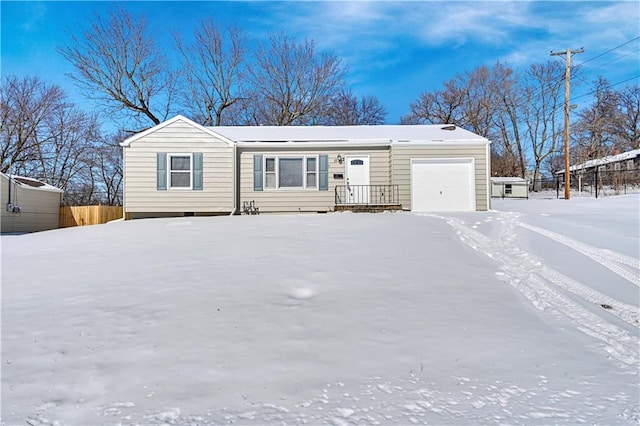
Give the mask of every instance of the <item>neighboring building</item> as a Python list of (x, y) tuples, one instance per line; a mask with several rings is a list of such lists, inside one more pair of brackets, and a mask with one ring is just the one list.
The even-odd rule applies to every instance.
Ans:
[(528, 198), (529, 183), (526, 179), (518, 177), (491, 177), (491, 197), (510, 198)]
[(1, 233), (20, 233), (40, 231), (58, 228), (60, 207), (63, 194), (62, 190), (35, 179), (18, 176), (10, 176), (0, 173), (0, 198), (2, 205), (0, 228)]
[(184, 215), (206, 215), (240, 213), (245, 203), (251, 202), (261, 212), (330, 212), (346, 207), (392, 208), (417, 211), (463, 211), (486, 210), (490, 208), (489, 179), (490, 161), (489, 140), (457, 127), (448, 125), (380, 126), (306, 126), (204, 127), (181, 116), (177, 116), (146, 131), (133, 136), (121, 143), (124, 149), (124, 211), (133, 218)]
[[(591, 160), (568, 167), (572, 176), (576, 174), (588, 174), (593, 173), (597, 170), (599, 172), (607, 172), (624, 171), (628, 172), (640, 170), (640, 148), (622, 153)], [(554, 174), (563, 180), (564, 180), (564, 169), (562, 169)]]

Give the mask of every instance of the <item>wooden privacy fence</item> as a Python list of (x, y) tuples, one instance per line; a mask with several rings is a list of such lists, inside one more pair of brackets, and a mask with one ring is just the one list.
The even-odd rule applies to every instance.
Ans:
[(59, 224), (59, 228), (90, 225), (106, 223), (110, 221), (122, 218), (123, 214), (123, 206), (106, 206), (98, 205), (96, 206), (64, 206), (60, 207)]

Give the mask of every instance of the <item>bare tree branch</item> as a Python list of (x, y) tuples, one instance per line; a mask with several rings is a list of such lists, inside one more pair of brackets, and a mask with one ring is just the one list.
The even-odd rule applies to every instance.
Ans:
[(254, 63), (248, 66), (248, 76), (253, 88), (251, 96), (253, 103), (245, 103), (245, 107), (254, 109), (249, 115), (255, 117), (255, 124), (274, 125), (296, 125), (309, 124), (325, 114), (332, 99), (344, 85), (343, 79), (345, 72), (338, 58), (330, 53), (317, 53), (313, 42), (306, 40), (301, 44), (281, 33), (270, 37), (269, 46), (259, 45)]
[[(192, 117), (204, 125), (213, 125), (218, 126), (223, 123), (223, 112), (243, 97), (243, 83), (242, 79), (245, 63), (246, 35), (237, 27), (228, 27), (223, 30), (212, 19), (208, 18), (200, 21), (200, 27), (194, 31), (194, 43), (185, 46), (178, 34), (174, 34), (177, 48), (183, 59), (184, 75), (186, 82), (182, 98), (183, 103), (191, 112)], [(232, 115), (224, 124), (236, 124)]]
[(167, 60), (148, 33), (146, 22), (142, 17), (135, 20), (123, 6), (117, 6), (110, 13), (106, 19), (97, 14), (88, 22), (88, 27), (79, 33), (71, 34), (67, 44), (57, 49), (74, 67), (75, 71), (68, 75), (89, 99), (95, 100), (104, 107), (107, 113), (133, 119), (136, 123), (150, 122), (154, 125), (160, 123), (168, 117), (176, 86), (176, 77), (169, 69)]

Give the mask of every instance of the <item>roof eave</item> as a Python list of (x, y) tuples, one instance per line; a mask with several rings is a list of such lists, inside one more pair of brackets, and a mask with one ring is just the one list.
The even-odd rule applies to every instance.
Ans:
[(170, 119), (144, 131), (131, 136), (118, 144), (123, 147), (129, 147), (133, 141), (134, 142), (154, 132), (172, 124), (178, 121), (184, 121), (196, 128), (208, 134), (221, 140), (229, 145), (230, 147), (234, 145), (234, 142), (225, 136), (214, 131), (213, 128), (203, 126), (181, 115), (178, 115)]

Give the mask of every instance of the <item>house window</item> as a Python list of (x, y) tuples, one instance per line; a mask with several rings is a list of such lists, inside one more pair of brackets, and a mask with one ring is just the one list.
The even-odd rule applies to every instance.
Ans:
[(600, 172), (604, 172), (606, 170), (606, 166), (605, 165), (602, 165), (598, 166), (598, 171)]
[(273, 189), (276, 188), (276, 158), (266, 158), (265, 163), (265, 188), (269, 188)]
[(169, 154), (168, 157), (169, 181), (169, 188), (185, 188), (190, 189), (192, 185), (192, 160), (190, 154)]
[(310, 156), (308, 157), (265, 157), (264, 180), (266, 189), (293, 188), (301, 189), (310, 188), (317, 188), (317, 156)]
[(629, 170), (633, 170), (634, 168), (634, 160), (628, 160), (626, 164), (626, 169)]
[(512, 194), (512, 184), (505, 184), (505, 194)]
[(279, 168), (278, 175), (279, 188), (298, 188), (303, 187), (304, 176), (303, 165), (303, 158), (279, 158), (278, 163)]
[(621, 169), (621, 165), (618, 161), (617, 163), (614, 163), (614, 169), (615, 171), (619, 171)]
[(306, 188), (315, 188), (317, 185), (317, 178), (316, 180), (317, 172), (317, 159), (314, 157), (307, 157), (306, 160)]

